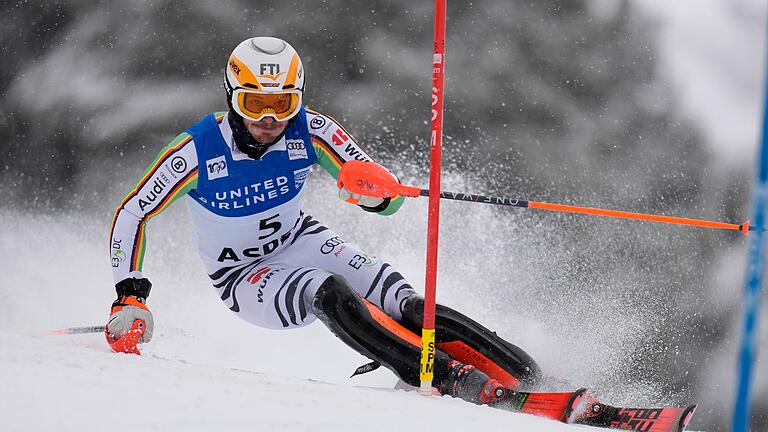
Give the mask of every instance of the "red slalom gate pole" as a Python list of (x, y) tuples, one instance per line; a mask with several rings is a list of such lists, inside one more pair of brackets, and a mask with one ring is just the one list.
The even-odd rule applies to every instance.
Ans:
[(446, 0), (435, 0), (433, 66), (432, 74), (431, 119), (430, 160), (430, 171), (426, 270), (424, 316), (422, 334), (422, 345), (420, 367), (420, 394), (427, 396), (432, 395), (432, 384), (434, 373), (435, 347), (435, 308), (439, 223), (441, 168), (442, 148), (445, 48), (446, 16)]

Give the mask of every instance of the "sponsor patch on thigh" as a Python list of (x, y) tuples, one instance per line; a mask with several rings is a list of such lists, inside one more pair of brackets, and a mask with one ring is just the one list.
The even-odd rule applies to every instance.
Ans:
[(378, 257), (374, 256), (364, 253), (360, 253), (352, 256), (348, 263), (349, 266), (357, 270), (358, 270), (364, 267), (369, 267), (376, 266), (380, 261)]

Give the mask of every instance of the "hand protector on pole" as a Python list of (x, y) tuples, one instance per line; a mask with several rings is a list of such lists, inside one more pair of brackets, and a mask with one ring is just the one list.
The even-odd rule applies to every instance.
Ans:
[[(356, 187), (357, 184), (371, 184), (367, 177), (366, 172), (372, 170), (381, 176), (381, 181), (393, 182), (395, 184), (399, 184), (397, 178), (384, 167), (374, 162), (348, 161), (341, 168), (338, 181), (339, 193), (339, 198), (349, 203), (357, 205), (368, 211), (377, 212), (381, 211), (389, 205), (391, 197), (383, 197), (376, 195), (371, 191)], [(368, 168), (363, 171), (360, 166)]]
[(384, 199), (389, 198), (394, 198), (401, 195), (414, 197), (418, 196), (422, 192), (419, 188), (402, 185), (394, 175), (382, 166), (374, 162), (351, 160), (342, 165), (338, 178), (337, 184), (340, 190), (345, 189), (352, 197), (356, 196), (375, 197)]
[(104, 330), (105, 336), (110, 347), (114, 352), (140, 355), (141, 353), (137, 346), (141, 339), (147, 327), (143, 320), (137, 319), (133, 323), (130, 329), (119, 338), (113, 337), (106, 328)]

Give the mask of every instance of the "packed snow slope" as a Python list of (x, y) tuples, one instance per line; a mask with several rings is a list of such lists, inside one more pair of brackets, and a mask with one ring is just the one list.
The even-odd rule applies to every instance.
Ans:
[[(155, 316), (155, 335), (140, 357), (110, 353), (101, 335), (48, 336), (46, 329), (103, 324), (115, 295), (108, 255), (108, 227), (115, 207), (128, 186), (120, 183), (113, 196), (83, 198), (80, 210), (32, 212), (17, 208), (0, 210), (4, 231), (0, 239), (0, 260), (4, 276), (0, 284), (0, 413), (4, 430), (20, 431), (159, 430), (271, 430), (294, 431), (317, 430), (422, 430), (429, 426), (442, 430), (480, 429), (541, 431), (580, 430), (584, 428), (473, 405), (449, 398), (423, 398), (415, 394), (392, 390), (397, 378), (385, 368), (350, 380), (353, 369), (369, 361), (341, 343), (319, 322), (295, 331), (270, 331), (254, 327), (238, 319), (219, 301), (191, 245), (191, 229), (183, 203), (177, 203), (149, 222), (144, 272), (154, 284), (148, 303)], [(608, 282), (572, 277), (583, 269), (562, 267), (575, 245), (563, 244), (549, 221), (533, 219), (521, 212), (497, 210), (485, 205), (445, 202), (443, 212), (438, 301), (461, 310), (528, 351), (548, 374), (562, 379), (550, 390), (570, 390), (588, 386), (600, 400), (618, 405), (659, 405), (691, 403), (684, 390), (674, 394), (659, 391), (653, 376), (637, 376), (630, 362), (634, 356), (669, 355), (670, 347), (653, 347), (653, 329), (664, 323), (664, 309), (622, 308), (622, 300), (591, 291), (589, 296), (570, 294), (578, 289), (606, 283), (625, 284), (628, 290), (651, 283), (647, 280), (625, 280), (632, 257), (618, 255), (616, 265), (624, 272)], [(333, 182), (315, 181), (306, 207), (344, 238), (391, 262), (418, 290), (423, 286), (426, 200), (409, 201), (394, 217), (373, 216), (336, 199)], [(448, 176), (446, 190), (467, 190), (458, 178)], [(549, 228), (545, 237), (532, 232)]]
[[(213, 431), (348, 431), (352, 432), (367, 431), (471, 430), (570, 431), (585, 429), (540, 418), (471, 405), (456, 399), (445, 397), (424, 398), (415, 393), (376, 387), (332, 383), (306, 378), (304, 371), (285, 370), (284, 374), (260, 372), (255, 366), (246, 369), (228, 366), (237, 362), (221, 359), (216, 364), (170, 358), (149, 352), (140, 357), (111, 354), (98, 337), (68, 337), (55, 340), (13, 335), (3, 332), (0, 336), (3, 389), (0, 393), (4, 430), (15, 431)], [(164, 341), (186, 345), (186, 335), (165, 333)], [(310, 330), (304, 337), (321, 336)]]

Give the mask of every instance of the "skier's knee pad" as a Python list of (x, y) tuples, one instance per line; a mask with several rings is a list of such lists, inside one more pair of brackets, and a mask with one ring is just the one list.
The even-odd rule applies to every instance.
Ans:
[(354, 295), (352, 290), (341, 277), (334, 275), (327, 278), (320, 286), (316, 292), (312, 301), (312, 308), (314, 312), (322, 320), (324, 315), (338, 313), (338, 310), (345, 301), (349, 301), (351, 296)]
[(360, 353), (379, 362), (394, 372), (402, 379), (412, 385), (419, 385), (420, 337), (405, 328), (350, 288), (343, 279), (337, 276), (331, 276), (320, 286), (313, 299), (312, 306), (315, 315), (341, 340)]
[[(521, 383), (527, 386), (533, 386), (541, 376), (540, 368), (528, 354), (520, 348), (506, 341), (493, 332), (466, 316), (450, 308), (436, 304), (435, 326), (437, 347), (456, 360), (473, 365), (509, 388), (515, 388)], [(415, 331), (423, 326), (424, 299), (414, 294), (407, 300), (403, 308), (403, 326)]]

